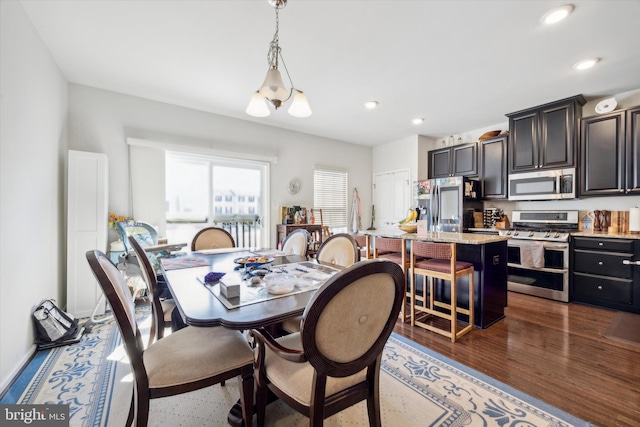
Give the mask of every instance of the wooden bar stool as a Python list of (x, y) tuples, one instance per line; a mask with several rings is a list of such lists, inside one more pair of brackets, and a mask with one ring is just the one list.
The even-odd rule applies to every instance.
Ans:
[(406, 248), (406, 240), (401, 238), (388, 238), (375, 236), (373, 240), (373, 258), (387, 259), (396, 263), (401, 266), (405, 277), (405, 304), (402, 305), (400, 313), (400, 318), (405, 322), (409, 322), (411, 319), (409, 307), (407, 305), (407, 298), (410, 302), (411, 293), (407, 289), (407, 276), (410, 263)]
[(366, 235), (359, 234), (357, 235), (352, 235), (357, 244), (360, 251), (360, 259), (368, 259), (372, 258), (370, 247), (370, 236)]
[[(410, 266), (411, 270), (410, 311), (411, 326), (415, 325), (450, 338), (454, 342), (473, 328), (474, 320), (474, 266), (470, 263), (456, 260), (456, 243), (436, 243), (416, 241), (411, 241)], [(457, 306), (457, 279), (469, 275), (469, 288), (468, 292), (469, 304), (468, 309)], [(437, 299), (435, 293), (434, 279), (441, 279), (445, 281), (445, 286), (450, 286), (450, 303), (443, 301), (444, 295)], [(422, 296), (416, 293), (416, 275), (423, 276), (423, 289)], [(468, 317), (468, 324), (459, 329), (457, 317), (458, 313), (462, 313)], [(443, 322), (434, 321), (433, 317), (448, 320), (449, 328), (442, 326)]]

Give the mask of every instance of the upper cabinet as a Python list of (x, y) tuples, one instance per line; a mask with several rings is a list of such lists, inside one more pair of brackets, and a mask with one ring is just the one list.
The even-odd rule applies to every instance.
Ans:
[(429, 151), (429, 163), (428, 178), (438, 178), (454, 176), (478, 176), (477, 153), (477, 143), (472, 143), (462, 144), (435, 150)]
[(482, 199), (507, 199), (508, 196), (507, 191), (507, 170), (508, 136), (501, 136), (499, 137), (479, 141), (480, 150), (479, 161), (479, 165), (481, 188), (481, 195)]
[(627, 194), (640, 192), (640, 106), (627, 110), (623, 110), (603, 115), (586, 118), (581, 120), (581, 165), (580, 196), (602, 196)]
[(509, 136), (509, 173), (514, 173), (539, 170), (572, 167), (576, 166), (576, 151), (578, 134), (577, 129), (585, 99), (581, 94), (573, 97), (536, 107), (508, 114), (510, 135)]

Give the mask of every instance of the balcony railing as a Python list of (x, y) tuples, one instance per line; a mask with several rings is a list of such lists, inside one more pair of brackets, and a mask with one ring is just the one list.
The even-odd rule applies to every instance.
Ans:
[(256, 215), (248, 215), (233, 214), (229, 215), (216, 215), (213, 220), (214, 225), (224, 229), (230, 233), (235, 239), (237, 247), (260, 247), (260, 233), (261, 225), (260, 216)]

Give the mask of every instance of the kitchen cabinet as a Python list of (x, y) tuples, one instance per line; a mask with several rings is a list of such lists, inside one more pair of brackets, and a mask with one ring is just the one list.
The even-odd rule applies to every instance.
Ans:
[(509, 140), (509, 173), (514, 173), (547, 169), (575, 167), (576, 163), (576, 149), (578, 141), (578, 125), (585, 99), (581, 94), (573, 97), (536, 107), (508, 114), (510, 135)]
[(475, 143), (467, 143), (430, 151), (428, 153), (429, 161), (428, 178), (439, 178), (453, 176), (478, 176), (477, 153), (477, 144)]
[(640, 240), (599, 237), (573, 237), (571, 243), (571, 267), (570, 300), (618, 310), (633, 312), (640, 312), (640, 274), (638, 270), (640, 266)]
[(479, 167), (481, 187), (481, 199), (507, 199), (508, 195), (507, 180), (508, 182), (507, 169), (508, 141), (508, 136), (501, 136), (480, 141)]
[(410, 174), (409, 170), (401, 170), (397, 171), (387, 172), (374, 175), (374, 193), (375, 219), (374, 226), (377, 228), (390, 228), (398, 224), (398, 222), (407, 216), (407, 212), (411, 205), (411, 197)]
[(580, 196), (605, 196), (627, 194), (640, 192), (640, 106), (634, 108), (582, 119), (580, 145), (581, 153)]

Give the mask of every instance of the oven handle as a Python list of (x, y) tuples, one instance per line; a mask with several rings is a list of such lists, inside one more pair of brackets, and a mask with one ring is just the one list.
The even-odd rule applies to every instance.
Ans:
[(520, 243), (534, 243), (543, 245), (544, 249), (559, 250), (563, 250), (568, 249), (568, 244), (564, 243), (565, 244), (555, 244), (546, 242), (534, 241), (524, 240), (520, 240), (508, 239), (508, 245), (513, 247), (520, 246)]

